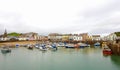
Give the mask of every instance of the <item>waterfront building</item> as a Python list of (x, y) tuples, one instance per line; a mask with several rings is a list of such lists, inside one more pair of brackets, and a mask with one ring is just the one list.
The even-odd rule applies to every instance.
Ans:
[(78, 34), (74, 34), (73, 36), (73, 40), (76, 41), (82, 41), (82, 36)]
[(58, 34), (56, 37), (57, 41), (62, 41), (62, 34)]
[(69, 34), (63, 34), (62, 37), (62, 41), (69, 41)]
[(3, 41), (8, 41), (9, 39), (7, 35), (7, 31), (6, 28), (4, 34), (0, 36), (0, 40)]
[(39, 37), (41, 38), (38, 40), (44, 41), (48, 41), (48, 36), (46, 36), (40, 35)]
[(41, 37), (37, 34), (39, 33), (29, 32), (31, 33), (27, 33), (21, 34), (18, 38), (18, 40), (40, 40)]
[(0, 41), (3, 41), (3, 35), (0, 35)]
[(92, 41), (92, 36), (89, 35), (88, 37), (88, 41)]
[(101, 36), (99, 35), (92, 35), (92, 40), (95, 41), (100, 41), (101, 40)]
[(105, 37), (107, 39), (105, 40), (114, 41), (117, 39), (120, 39), (120, 32), (116, 32), (112, 33)]
[(69, 34), (69, 40), (73, 41), (74, 35), (73, 34)]
[(88, 33), (82, 33), (78, 35), (82, 36), (82, 41), (86, 41), (90, 39), (89, 38)]
[(52, 41), (57, 41), (57, 37), (59, 40), (59, 36), (60, 37), (58, 33), (51, 33), (48, 35), (48, 39)]

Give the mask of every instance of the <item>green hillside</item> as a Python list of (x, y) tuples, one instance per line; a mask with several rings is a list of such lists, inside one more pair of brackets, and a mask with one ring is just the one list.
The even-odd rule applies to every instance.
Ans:
[(20, 36), (20, 33), (12, 32), (13, 33), (8, 33), (8, 36), (16, 36), (14, 37)]
[(118, 36), (120, 36), (120, 32), (116, 32), (114, 33)]

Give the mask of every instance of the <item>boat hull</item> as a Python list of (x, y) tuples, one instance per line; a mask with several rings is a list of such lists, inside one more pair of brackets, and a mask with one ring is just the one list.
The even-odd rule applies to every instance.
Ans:
[(80, 46), (80, 48), (84, 48), (86, 46)]
[(112, 51), (103, 50), (103, 54), (110, 55), (112, 54)]
[(27, 48), (32, 50), (33, 48), (34, 47), (29, 47)]
[(47, 51), (49, 49), (41, 47), (40, 47), (38, 48), (42, 51)]
[(74, 48), (76, 47), (68, 46), (64, 46), (67, 48)]
[(8, 53), (12, 51), (9, 49), (2, 49), (1, 52), (4, 53)]

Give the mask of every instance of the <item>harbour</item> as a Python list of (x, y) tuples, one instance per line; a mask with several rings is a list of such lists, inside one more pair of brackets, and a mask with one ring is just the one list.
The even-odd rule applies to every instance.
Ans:
[(103, 55), (102, 50), (101, 48), (89, 48), (89, 47), (82, 49), (69, 49), (71, 48), (66, 49), (62, 47), (57, 48), (60, 50), (54, 51), (50, 50), (46, 51), (41, 51), (37, 49), (30, 50), (24, 47), (19, 47), (21, 48), (12, 48), (12, 51), (13, 52), (4, 54), (0, 53), (0, 70), (81, 70), (79, 69), (86, 70), (119, 70), (120, 68), (120, 59), (119, 61), (120, 56), (117, 56), (113, 55), (109, 56)]
[(0, 70), (120, 70), (120, 16), (120, 0), (6, 0), (0, 0)]

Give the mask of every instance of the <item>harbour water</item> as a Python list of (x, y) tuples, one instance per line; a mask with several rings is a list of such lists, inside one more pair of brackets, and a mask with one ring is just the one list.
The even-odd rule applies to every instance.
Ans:
[(23, 47), (19, 48), (13, 48), (11, 53), (4, 54), (0, 53), (0, 70), (120, 70), (120, 56), (116, 56), (114, 55), (110, 56), (106, 56), (102, 54), (102, 49), (98, 48), (92, 48), (76, 49), (72, 49), (60, 48), (59, 47), (57, 51), (47, 50), (49, 51), (44, 51), (44, 52), (37, 49), (29, 50), (26, 48)]

